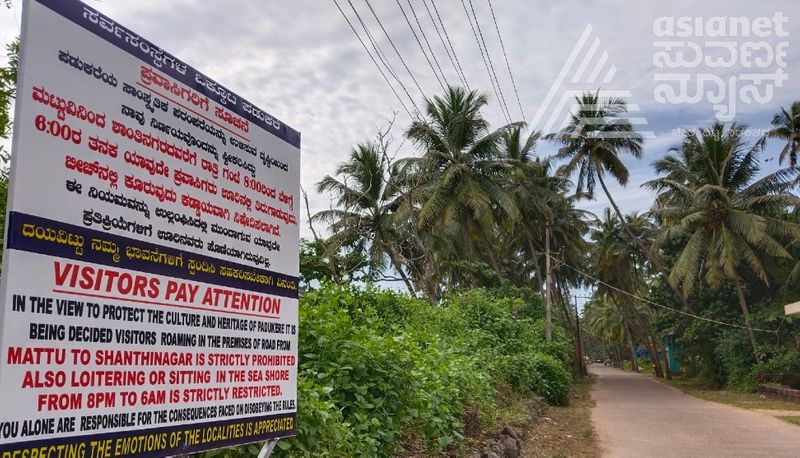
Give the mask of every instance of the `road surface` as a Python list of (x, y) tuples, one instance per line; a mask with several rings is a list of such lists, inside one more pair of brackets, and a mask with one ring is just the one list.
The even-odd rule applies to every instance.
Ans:
[(698, 399), (657, 381), (650, 377), (594, 364), (589, 369), (599, 376), (591, 395), (596, 404), (592, 409), (592, 418), (602, 455), (609, 457), (800, 457), (800, 426), (796, 426), (765, 414)]

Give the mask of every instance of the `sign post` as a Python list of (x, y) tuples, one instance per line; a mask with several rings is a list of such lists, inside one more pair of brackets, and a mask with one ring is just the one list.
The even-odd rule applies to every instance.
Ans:
[(27, 0), (24, 7), (5, 249), (0, 294), (5, 301), (0, 309), (0, 457), (150, 457), (186, 454), (242, 444), (269, 441), (296, 434), (296, 419), (300, 134), (202, 73), (108, 17), (76, 0)]

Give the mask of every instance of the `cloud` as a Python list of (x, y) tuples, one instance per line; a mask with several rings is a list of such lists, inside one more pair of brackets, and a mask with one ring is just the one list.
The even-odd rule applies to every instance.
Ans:
[[(274, 2), (239, 0), (216, 2), (194, 0), (140, 0), (135, 2), (95, 1), (90, 4), (174, 54), (302, 132), (302, 185), (311, 192), (315, 182), (333, 171), (357, 142), (369, 139), (398, 112), (393, 135), (398, 141), (409, 119), (331, 1), (305, 0)], [(653, 176), (649, 164), (680, 139), (672, 135), (672, 129), (693, 127), (711, 121), (710, 105), (661, 105), (653, 99), (653, 21), (660, 16), (770, 15), (780, 9), (790, 20), (789, 81), (765, 104), (740, 104), (741, 118), (753, 127), (765, 125), (778, 105), (788, 105), (800, 92), (800, 65), (796, 48), (800, 45), (792, 28), (800, 16), (800, 2), (771, 3), (717, 0), (702, 2), (683, 0), (659, 3), (612, 0), (602, 2), (568, 1), (533, 4), (524, 0), (508, 0), (492, 2), (525, 113), (531, 118), (584, 28), (590, 22), (618, 70), (613, 84), (630, 91), (658, 138), (648, 141), (643, 159), (625, 158), (632, 174), (628, 188), (611, 187), (624, 211), (647, 209), (651, 197), (638, 186)], [(352, 1), (417, 104), (441, 90), (395, 1), (370, 1), (390, 37), (422, 88), (419, 92), (364, 2)], [(483, 112), (495, 127), (505, 122), (470, 25), (459, 1), (436, 3), (470, 85), (490, 96), (491, 105)], [(509, 110), (515, 119), (521, 118), (487, 2), (473, 2)], [(421, 0), (410, 0), (449, 82), (458, 80)], [(0, 11), (0, 37), (9, 42), (18, 32), (18, 5), (12, 11)], [(312, 211), (328, 206), (328, 198), (311, 193)], [(356, 27), (360, 27), (347, 2), (339, 0)], [(415, 154), (412, 145), (406, 143), (401, 154)], [(604, 205), (600, 200), (587, 208), (595, 210)], [(553, 151), (552, 147), (542, 146), (541, 151)]]

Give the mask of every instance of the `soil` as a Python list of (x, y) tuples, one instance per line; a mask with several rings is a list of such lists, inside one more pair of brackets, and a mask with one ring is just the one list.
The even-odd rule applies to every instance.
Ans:
[(528, 430), (526, 439), (523, 445), (521, 457), (599, 457), (600, 453), (596, 444), (595, 435), (590, 418), (590, 410), (593, 404), (589, 394), (595, 377), (590, 375), (583, 379), (577, 379), (574, 384), (569, 405), (561, 407), (548, 407), (543, 416)]

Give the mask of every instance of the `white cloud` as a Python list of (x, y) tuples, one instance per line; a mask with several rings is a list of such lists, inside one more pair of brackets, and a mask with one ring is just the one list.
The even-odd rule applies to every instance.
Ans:
[[(403, 111), (331, 1), (309, 0), (267, 2), (251, 0), (215, 2), (193, 0), (163, 1), (159, 0), (117, 1), (106, 0), (89, 3), (179, 57), (302, 132), (302, 184), (307, 190), (345, 158), (354, 144), (368, 139), (397, 112)], [(626, 160), (633, 172), (628, 188), (612, 188), (624, 210), (644, 210), (649, 204), (649, 195), (637, 186), (650, 178), (649, 163), (678, 140), (669, 133), (673, 127), (693, 127), (698, 121), (711, 118), (710, 108), (705, 105), (678, 106), (660, 105), (653, 101), (652, 22), (658, 16), (770, 15), (781, 10), (790, 20), (789, 81), (768, 104), (739, 107), (750, 124), (764, 124), (778, 105), (789, 103), (800, 91), (800, 61), (795, 50), (800, 45), (792, 28), (800, 16), (800, 3), (786, 1), (773, 3), (717, 0), (704, 2), (685, 0), (660, 3), (614, 0), (590, 2), (575, 0), (534, 4), (524, 0), (495, 0), (493, 4), (526, 114), (531, 118), (586, 24), (591, 23), (618, 68), (615, 84), (629, 90), (659, 137), (649, 142), (643, 160)], [(492, 104), (484, 113), (497, 126), (503, 120), (475, 40), (459, 1), (436, 3), (471, 86), (489, 94)], [(394, 1), (370, 1), (428, 97), (441, 91)], [(486, 1), (474, 1), (475, 8), (512, 116), (520, 117)], [(418, 104), (422, 99), (363, 1), (352, 0)], [(457, 79), (420, 0), (411, 0), (450, 82)], [(18, 2), (11, 11), (0, 11), (0, 38), (7, 42), (18, 34)], [(327, 197), (312, 195), (312, 210), (327, 206)], [(394, 134), (398, 139), (409, 118), (401, 112)], [(403, 153), (414, 153), (408, 143)], [(349, 11), (347, 0), (339, 2)]]

